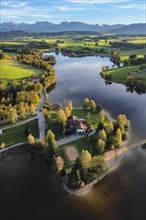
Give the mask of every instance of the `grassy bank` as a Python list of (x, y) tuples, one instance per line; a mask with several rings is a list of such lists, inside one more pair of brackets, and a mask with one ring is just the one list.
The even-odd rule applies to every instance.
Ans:
[(131, 72), (131, 75), (135, 77), (137, 81), (138, 80), (139, 80), (145, 83), (146, 85), (146, 71), (142, 71), (139, 73), (137, 73), (137, 71), (139, 67), (140, 66), (127, 66), (129, 67), (125, 67), (114, 69), (108, 70), (108, 72), (111, 76), (112, 74), (112, 81), (118, 83), (122, 83), (123, 85), (126, 81), (127, 75), (128, 77), (128, 72)]
[(15, 61), (9, 60), (1, 60), (0, 63), (1, 63), (0, 68), (0, 77), (1, 79), (10, 80), (21, 80), (34, 74), (39, 74), (40, 72), (41, 71), (29, 65), (24, 65), (19, 63)]
[[(27, 137), (24, 133), (26, 122), (25, 124), (19, 125), (15, 127), (6, 129), (7, 130), (4, 130), (2, 135), (0, 135), (1, 141), (1, 143), (5, 143), (6, 145), (6, 147), (19, 143), (26, 141), (27, 141)], [(27, 122), (32, 125), (34, 134), (35, 137), (39, 137), (39, 135), (38, 120), (36, 119), (30, 122)]]

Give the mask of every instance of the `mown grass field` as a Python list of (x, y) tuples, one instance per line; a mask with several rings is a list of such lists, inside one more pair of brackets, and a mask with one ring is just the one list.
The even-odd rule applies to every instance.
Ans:
[[(19, 143), (27, 141), (27, 137), (24, 132), (25, 127), (26, 123), (25, 124), (19, 125), (15, 127), (6, 129), (7, 130), (3, 130), (3, 134), (1, 135), (0, 136), (0, 141), (1, 143), (5, 143), (6, 145), (6, 147)], [(32, 125), (34, 134), (34, 136), (38, 138), (39, 136), (38, 120), (36, 119), (32, 120), (34, 121), (28, 122), (28, 123)]]
[(137, 71), (139, 67), (140, 66), (130, 66), (126, 67), (123, 67), (121, 68), (108, 70), (108, 73), (112, 75), (112, 81), (115, 82), (120, 83), (124, 83), (126, 82), (126, 78), (128, 75), (129, 70), (132, 74), (130, 75), (132, 75), (138, 80), (142, 80), (142, 83), (143, 81), (146, 85), (146, 71), (142, 71), (141, 73), (137, 73)]
[(137, 54), (138, 57), (142, 57), (146, 54), (146, 50), (144, 47), (144, 49), (130, 50), (123, 51), (120, 53), (122, 61), (123, 60), (128, 59), (130, 55), (135, 54)]
[[(88, 111), (89, 113), (90, 111), (91, 115), (89, 119), (89, 121), (93, 126), (93, 128), (97, 128), (97, 126), (100, 120), (99, 117), (99, 113), (95, 112), (95, 113), (91, 113), (90, 110), (89, 109), (85, 110), (87, 109), (73, 109), (72, 114), (73, 115), (77, 116), (79, 118), (86, 118)], [(106, 125), (107, 125), (109, 121), (107, 117), (106, 117), (104, 122), (105, 124)]]
[(0, 60), (0, 77), (1, 79), (10, 80), (21, 80), (34, 74), (39, 74), (40, 72), (41, 71), (29, 65), (24, 65), (15, 61), (9, 60)]

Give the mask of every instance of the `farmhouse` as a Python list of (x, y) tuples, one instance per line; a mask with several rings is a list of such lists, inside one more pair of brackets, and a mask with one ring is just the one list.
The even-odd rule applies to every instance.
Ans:
[(75, 131), (77, 133), (85, 133), (87, 129), (87, 125), (86, 121), (82, 119), (78, 119), (77, 116), (73, 115), (73, 116), (68, 117), (67, 122), (67, 126), (71, 129)]
[(31, 81), (35, 83), (40, 82), (40, 77), (32, 75), (32, 76), (28, 78), (28, 81)]
[(60, 105), (56, 104), (54, 104), (48, 107), (50, 108), (48, 109), (53, 110), (61, 108), (60, 107)]

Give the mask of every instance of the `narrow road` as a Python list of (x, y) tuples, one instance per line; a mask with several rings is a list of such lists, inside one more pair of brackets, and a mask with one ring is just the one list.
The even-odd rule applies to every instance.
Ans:
[(37, 109), (36, 110), (37, 117), (38, 119), (39, 133), (39, 138), (40, 140), (45, 138), (45, 131), (46, 127), (45, 118), (42, 112), (40, 111), (43, 106), (44, 106), (46, 101), (45, 96), (44, 89), (42, 89), (41, 94), (41, 100), (39, 105)]
[(16, 127), (20, 125), (24, 124), (31, 121), (38, 118), (37, 117), (36, 115), (35, 117), (31, 118), (19, 123), (12, 125), (9, 126), (1, 129), (2, 131), (10, 128)]

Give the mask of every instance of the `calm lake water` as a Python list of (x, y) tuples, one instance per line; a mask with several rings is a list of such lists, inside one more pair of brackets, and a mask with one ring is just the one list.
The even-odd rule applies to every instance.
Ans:
[[(66, 193), (61, 184), (51, 172), (43, 159), (39, 157), (32, 158), (28, 153), (20, 156), (10, 157), (0, 163), (0, 220), (6, 219), (25, 220), (29, 219), (42, 220), (46, 219), (51, 220), (65, 219), (90, 220), (142, 220), (146, 219), (146, 165), (146, 152), (138, 146), (129, 151), (123, 158), (118, 168), (103, 179), (100, 183), (96, 184), (89, 194), (83, 197), (79, 198), (74, 197)], [(55, 89), (50, 92), (49, 98), (52, 103), (57, 103), (62, 104), (63, 99), (72, 99), (74, 107), (81, 106), (83, 99), (87, 97), (94, 100), (98, 103), (102, 104), (105, 109), (110, 112), (113, 117), (123, 112), (131, 120), (132, 134), (130, 141), (130, 145), (137, 143), (145, 138), (146, 130), (146, 117), (145, 112), (146, 96), (133, 93), (126, 92), (126, 87), (119, 84), (114, 84), (106, 86), (104, 80), (100, 77), (99, 73), (103, 65), (111, 67), (113, 63), (110, 63), (109, 58), (92, 57), (74, 58), (63, 57), (62, 55), (55, 55), (57, 59), (57, 63), (55, 67), (57, 75), (57, 81)]]

